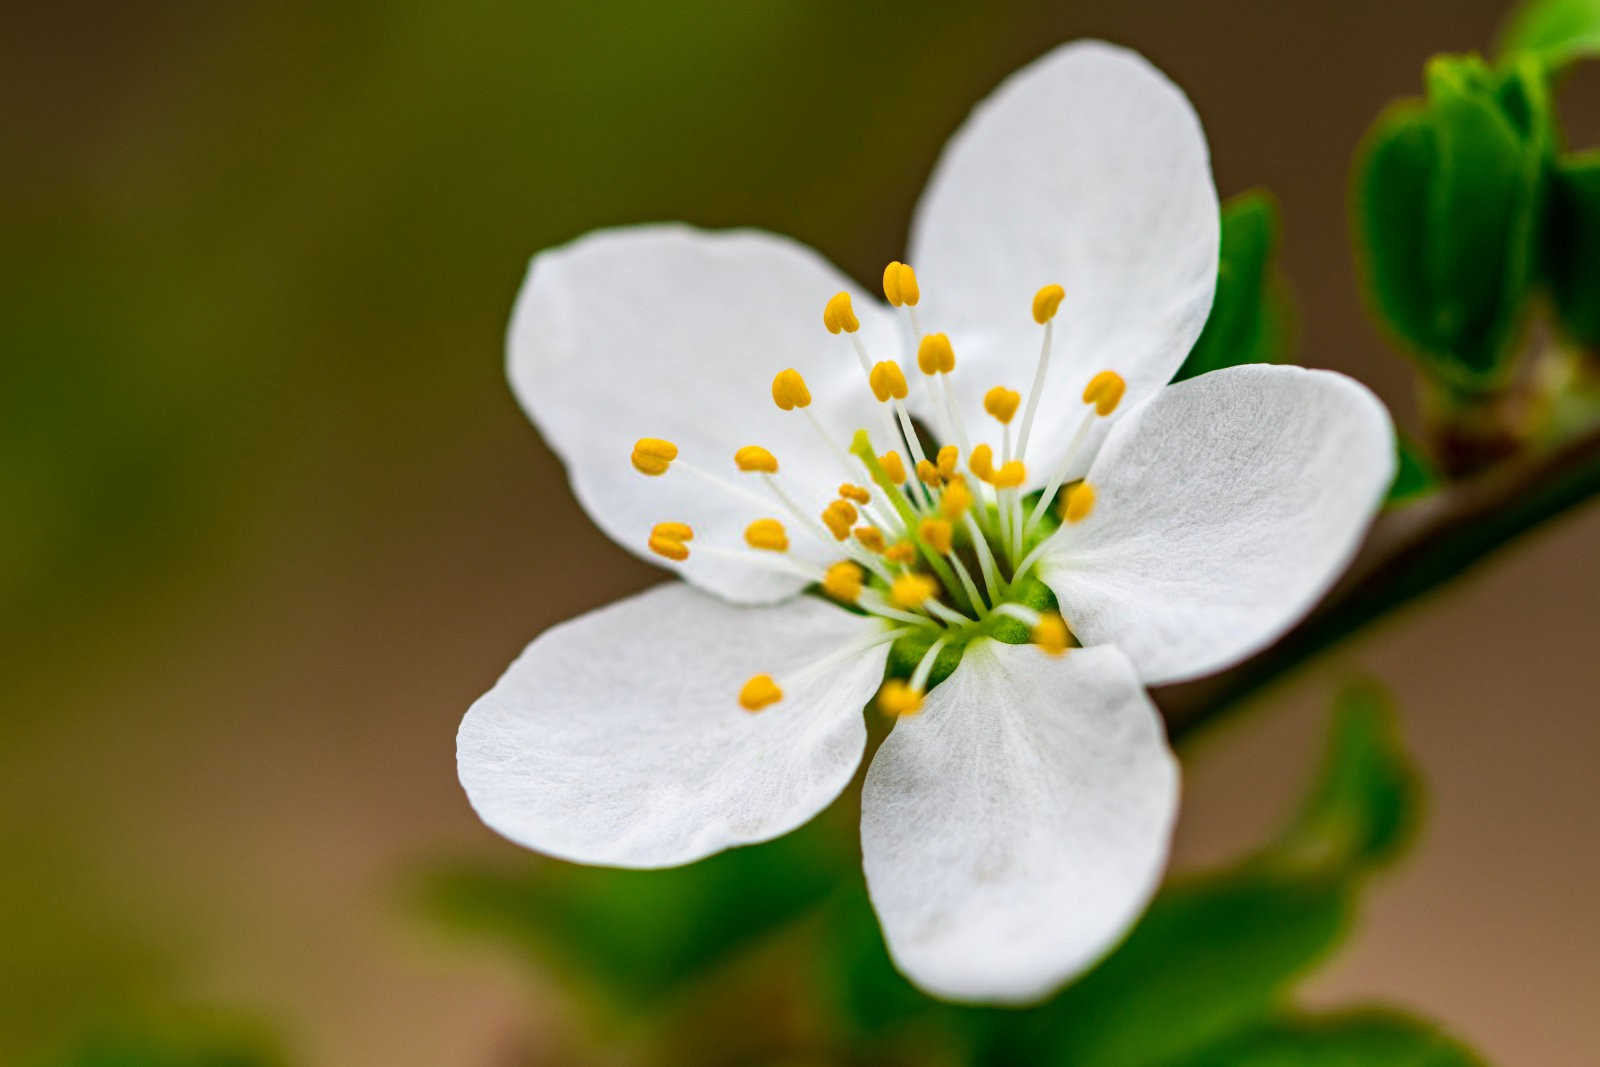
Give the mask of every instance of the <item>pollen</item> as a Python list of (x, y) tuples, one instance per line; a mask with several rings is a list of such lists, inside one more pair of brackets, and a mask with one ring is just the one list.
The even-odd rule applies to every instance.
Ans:
[(984, 407), (987, 413), (1003, 424), (1008, 424), (1014, 416), (1021, 400), (1020, 394), (1003, 386), (995, 386), (986, 393), (984, 399)]
[(749, 712), (756, 712), (782, 699), (783, 693), (769, 674), (759, 674), (752, 677), (741, 687), (738, 698), (741, 706)]
[(863, 585), (863, 573), (860, 567), (853, 562), (846, 560), (834, 564), (825, 571), (821, 584), (825, 593), (837, 600), (847, 603), (853, 603), (859, 598)]
[(843, 483), (838, 488), (838, 495), (859, 505), (864, 505), (870, 502), (871, 498), (870, 491), (866, 488), (848, 483)]
[(890, 562), (903, 565), (908, 564), (915, 560), (917, 554), (915, 547), (911, 542), (903, 540), (888, 546), (883, 553), (884, 558)]
[(958, 519), (966, 513), (972, 504), (972, 495), (964, 478), (956, 474), (946, 486), (939, 504), (940, 511), (947, 518), (953, 520)]
[(973, 448), (968, 460), (969, 469), (979, 478), (984, 481), (990, 481), (996, 472), (993, 463), (993, 449), (987, 444), (980, 444)]
[(886, 541), (882, 531), (875, 526), (869, 525), (863, 525), (855, 528), (853, 534), (856, 541), (865, 549), (875, 554), (880, 554), (885, 551)]
[(822, 521), (837, 540), (844, 541), (850, 536), (852, 528), (859, 517), (856, 507), (847, 500), (839, 499), (830, 503), (821, 514)]
[(919, 608), (925, 601), (937, 597), (940, 591), (937, 581), (928, 575), (919, 573), (906, 573), (895, 578), (890, 589), (890, 599), (896, 606), (907, 609)]
[(879, 457), (879, 463), (890, 482), (896, 485), (903, 484), (906, 480), (906, 470), (899, 454), (895, 451), (889, 451)]
[(633, 467), (641, 473), (651, 476), (658, 476), (667, 472), (671, 462), (678, 457), (678, 448), (673, 442), (662, 439), (650, 438), (641, 438), (635, 444), (631, 457)]
[(895, 307), (916, 305), (920, 297), (920, 291), (915, 273), (909, 265), (895, 260), (885, 268), (883, 275), (883, 291), (888, 302)]
[(992, 483), (996, 488), (1003, 489), (1015, 488), (1021, 485), (1026, 478), (1026, 467), (1022, 461), (1014, 459), (1005, 463), (993, 474)]
[(837, 334), (841, 332), (854, 333), (859, 329), (859, 321), (853, 310), (851, 299), (848, 292), (841, 291), (830, 298), (825, 306), (823, 317), (824, 324), (830, 333)]
[(1063, 287), (1058, 284), (1052, 284), (1043, 287), (1037, 291), (1033, 299), (1032, 312), (1035, 322), (1042, 325), (1052, 320), (1056, 315), (1065, 295)]
[(1069, 523), (1077, 523), (1088, 517), (1094, 507), (1096, 496), (1093, 486), (1086, 482), (1080, 482), (1067, 492), (1062, 510), (1062, 517)]
[(954, 445), (944, 445), (937, 454), (936, 461), (937, 469), (942, 478), (948, 480), (954, 477), (959, 460), (959, 449)]
[(1046, 653), (1052, 655), (1062, 655), (1070, 646), (1070, 632), (1063, 618), (1058, 614), (1048, 614), (1042, 616), (1032, 630), (1031, 637), (1033, 643)]
[(908, 385), (900, 366), (892, 361), (881, 361), (874, 365), (869, 374), (869, 384), (874, 394), (880, 402), (886, 402), (891, 399), (904, 399), (908, 393)]
[(953, 540), (953, 529), (950, 522), (941, 518), (924, 518), (919, 525), (919, 535), (924, 542), (935, 551), (941, 554), (947, 554), (951, 551)]
[(919, 480), (928, 485), (937, 488), (942, 484), (942, 478), (935, 464), (927, 459), (917, 461), (916, 472)]
[(1122, 376), (1113, 371), (1105, 370), (1095, 375), (1085, 388), (1082, 397), (1084, 403), (1095, 405), (1097, 413), (1102, 416), (1108, 416), (1114, 412), (1123, 396), (1126, 384)]
[(734, 461), (739, 470), (745, 472), (777, 473), (779, 468), (776, 458), (769, 450), (757, 445), (746, 445), (736, 451)]
[(877, 698), (878, 707), (884, 714), (896, 717), (902, 717), (916, 714), (922, 709), (923, 693), (913, 688), (905, 681), (898, 679), (889, 679), (882, 685)]
[(778, 407), (785, 411), (807, 407), (811, 402), (811, 396), (803, 377), (793, 367), (779, 372), (775, 377), (772, 384), (772, 397)]
[(937, 373), (950, 373), (955, 367), (955, 357), (951, 343), (945, 333), (935, 333), (923, 336), (918, 344), (917, 359), (919, 368), (923, 374), (930, 376)]
[(688, 558), (689, 550), (686, 543), (693, 539), (693, 530), (688, 524), (670, 521), (655, 524), (652, 528), (647, 544), (651, 551), (670, 560), (681, 562)]
[(754, 520), (746, 529), (744, 535), (746, 543), (753, 548), (771, 551), (782, 552), (788, 550), (789, 544), (785, 529), (781, 522), (771, 517)]

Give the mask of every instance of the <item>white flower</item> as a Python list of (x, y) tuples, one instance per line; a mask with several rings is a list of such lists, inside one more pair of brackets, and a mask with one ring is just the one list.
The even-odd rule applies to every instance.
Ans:
[[(882, 686), (880, 706), (901, 716), (871, 764), (863, 791), (862, 842), (867, 883), (895, 963), (922, 988), (949, 999), (1030, 1002), (1084, 970), (1116, 943), (1149, 900), (1163, 868), (1178, 797), (1178, 770), (1144, 686), (1207, 674), (1272, 642), (1317, 599), (1351, 555), (1392, 477), (1393, 445), (1386, 411), (1362, 386), (1335, 374), (1272, 366), (1241, 366), (1164, 388), (1206, 321), (1218, 261), (1218, 208), (1201, 127), (1183, 93), (1137, 55), (1099, 42), (1060, 48), (1004, 82), (946, 148), (916, 217), (909, 260), (885, 270), (885, 308), (804, 247), (771, 234), (650, 226), (595, 233), (535, 257), (509, 329), (509, 374), (519, 400), (564, 461), (582, 505), (622, 545), (675, 560), (685, 578), (555, 627), (534, 641), (461, 723), (458, 774), (486, 824), (526, 847), (579, 862), (632, 867), (670, 866), (790, 831), (832, 802), (857, 771), (866, 739), (862, 708)], [(898, 484), (898, 453), (925, 458), (903, 431), (914, 414), (947, 446)], [(883, 681), (893, 641), (924, 653), (909, 676)], [(959, 666), (936, 686), (935, 666), (960, 652)]]

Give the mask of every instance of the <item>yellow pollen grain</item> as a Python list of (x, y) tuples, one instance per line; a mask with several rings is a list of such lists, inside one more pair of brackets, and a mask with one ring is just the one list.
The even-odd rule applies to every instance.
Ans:
[(1003, 424), (1008, 424), (1014, 416), (1021, 400), (1020, 394), (1003, 386), (995, 386), (986, 393), (984, 399), (984, 407), (987, 413)]
[(1095, 375), (1085, 388), (1082, 397), (1084, 403), (1094, 405), (1099, 416), (1107, 416), (1114, 412), (1124, 395), (1126, 384), (1122, 376), (1113, 371), (1105, 370)]
[(1065, 296), (1064, 288), (1058, 284), (1052, 284), (1043, 287), (1037, 291), (1033, 298), (1032, 311), (1035, 322), (1041, 325), (1053, 320)]
[(856, 540), (862, 547), (875, 554), (880, 554), (884, 552), (886, 545), (885, 538), (881, 530), (875, 526), (867, 525), (855, 527), (853, 534)]
[(1026, 468), (1022, 461), (1014, 459), (1005, 463), (993, 473), (992, 483), (996, 488), (1003, 489), (1017, 488), (1026, 480)]
[(939, 474), (947, 480), (954, 477), (959, 461), (959, 449), (954, 445), (945, 445), (937, 452), (936, 463)]
[(739, 470), (745, 472), (777, 473), (779, 468), (776, 458), (769, 450), (757, 445), (747, 445), (738, 449), (735, 454), (734, 461)]
[(920, 297), (920, 291), (915, 273), (909, 265), (898, 261), (893, 261), (884, 269), (882, 281), (885, 297), (890, 304), (895, 307), (916, 305)]
[(869, 374), (869, 384), (876, 398), (881, 402), (886, 402), (891, 399), (904, 399), (908, 394), (907, 382), (898, 364), (892, 361), (881, 361), (873, 366)]
[(950, 553), (953, 541), (953, 529), (950, 522), (943, 518), (924, 518), (919, 525), (919, 535), (924, 542), (935, 551), (941, 554)]
[(906, 609), (919, 608), (924, 602), (937, 596), (940, 588), (936, 580), (927, 575), (919, 573), (906, 573), (895, 578), (890, 587), (890, 599), (896, 606)]
[(838, 488), (838, 495), (859, 505), (864, 505), (870, 502), (871, 497), (870, 491), (863, 487), (843, 482)]
[(779, 520), (771, 518), (762, 518), (754, 521), (747, 526), (744, 535), (746, 543), (753, 548), (771, 551), (784, 552), (789, 548), (789, 543), (784, 526)]
[(940, 512), (947, 518), (953, 520), (958, 519), (966, 513), (972, 504), (972, 495), (963, 477), (956, 475), (947, 484), (939, 503)]
[(673, 442), (662, 439), (650, 438), (641, 438), (636, 442), (632, 452), (631, 459), (634, 468), (641, 473), (651, 476), (663, 475), (678, 455), (678, 448)]
[(678, 562), (686, 560), (690, 553), (686, 543), (694, 538), (692, 529), (688, 524), (670, 521), (655, 524), (652, 528), (647, 544), (650, 550), (660, 556)]
[(1049, 614), (1041, 617), (1037, 625), (1033, 629), (1031, 635), (1033, 643), (1046, 653), (1052, 655), (1062, 655), (1070, 646), (1070, 633), (1064, 619), (1058, 614)]
[(883, 713), (897, 718), (917, 714), (921, 709), (924, 695), (901, 679), (889, 679), (881, 686), (877, 699), (878, 706)]
[(838, 541), (844, 541), (850, 536), (852, 528), (859, 517), (856, 507), (847, 500), (840, 499), (830, 503), (821, 514), (821, 520)]
[(935, 464), (927, 459), (917, 461), (916, 472), (919, 479), (926, 484), (936, 488), (942, 484), (942, 479)]
[(906, 480), (906, 470), (900, 455), (895, 451), (889, 451), (879, 457), (879, 463), (890, 482), (896, 485), (903, 484)]
[(853, 562), (846, 560), (834, 564), (825, 571), (821, 584), (825, 593), (837, 600), (847, 603), (853, 603), (858, 599), (863, 587), (863, 573), (860, 567)]
[(1062, 509), (1062, 517), (1069, 523), (1077, 523), (1089, 516), (1095, 504), (1096, 494), (1093, 486), (1086, 482), (1080, 482), (1067, 491)]
[(987, 444), (980, 444), (972, 449), (968, 459), (968, 467), (980, 480), (989, 481), (993, 478), (995, 471), (993, 463), (993, 449)]
[(942, 333), (924, 335), (918, 344), (917, 360), (920, 371), (929, 376), (938, 373), (949, 373), (954, 370), (955, 360), (953, 348), (947, 335)]
[(887, 547), (883, 553), (884, 558), (890, 562), (903, 565), (911, 563), (915, 559), (917, 554), (915, 546), (911, 542), (902, 540)]
[(773, 380), (771, 392), (774, 401), (781, 410), (788, 411), (797, 408), (806, 408), (811, 402), (811, 396), (803, 377), (792, 367), (778, 373)]
[(841, 291), (830, 298), (825, 306), (823, 317), (824, 324), (830, 333), (837, 334), (841, 332), (854, 333), (859, 329), (859, 321), (853, 310), (851, 298), (848, 292)]
[(741, 687), (738, 697), (740, 705), (749, 712), (756, 712), (782, 699), (783, 693), (769, 674), (759, 674), (752, 677)]

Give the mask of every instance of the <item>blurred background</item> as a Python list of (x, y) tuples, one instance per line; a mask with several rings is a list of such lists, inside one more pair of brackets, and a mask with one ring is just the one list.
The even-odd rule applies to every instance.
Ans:
[[(418, 914), (404, 889), (411, 872), (439, 857), (507, 858), (516, 851), (477, 823), (455, 782), (454, 733), (461, 714), (528, 640), (552, 623), (660, 579), (593, 530), (506, 389), (501, 334), (528, 255), (596, 226), (663, 218), (795, 234), (867, 282), (902, 250), (912, 205), (942, 141), (1005, 73), (1064, 39), (1096, 35), (1138, 48), (1186, 89), (1206, 125), (1220, 194), (1269, 187), (1284, 216), (1281, 257), (1299, 306), (1298, 361), (1359, 376), (1414, 425), (1411, 372), (1365, 316), (1351, 262), (1346, 195), (1353, 147), (1386, 100), (1415, 92), (1428, 54), (1488, 48), (1503, 10), (1497, 0), (981, 4), (719, 3), (68, 3), (12, 9), (0, 45), (4, 313), (0, 328), (0, 1062), (46, 1054), (109, 1021), (263, 1020), (296, 1062), (490, 1064), (567, 1042), (573, 1025), (560, 985), (482, 944), (456, 943)], [(1594, 1062), (1600, 815), (1594, 805), (1600, 513), (1592, 504), (1518, 542), (1450, 588), (1395, 615), (1188, 742), (1179, 866), (1222, 859), (1260, 837), (1304, 784), (1335, 684), (1363, 672), (1389, 683), (1432, 798), (1425, 838), (1373, 892), (1354, 940), (1307, 988), (1311, 1003), (1392, 1001), (1444, 1020), (1494, 1062), (1563, 1065)], [(1600, 78), (1582, 71), (1564, 87), (1562, 113), (1578, 145), (1600, 140)]]

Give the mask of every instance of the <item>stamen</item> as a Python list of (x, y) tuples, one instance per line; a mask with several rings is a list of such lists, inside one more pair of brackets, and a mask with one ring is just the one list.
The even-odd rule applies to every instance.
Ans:
[(828, 300), (823, 313), (823, 322), (829, 333), (837, 335), (841, 332), (854, 333), (859, 329), (859, 321), (853, 310), (851, 298), (848, 292), (841, 291)]
[(676, 562), (681, 562), (687, 559), (690, 553), (686, 543), (693, 539), (693, 530), (688, 524), (668, 521), (655, 524), (652, 528), (647, 544), (650, 550), (658, 555)]
[(885, 269), (883, 275), (883, 291), (888, 302), (894, 307), (908, 306), (913, 307), (919, 302), (920, 292), (915, 273), (910, 266), (898, 261), (893, 261)]
[(916, 631), (912, 626), (884, 630), (860, 641), (844, 645), (817, 660), (786, 675), (781, 685), (768, 674), (758, 674), (749, 679), (741, 689), (739, 699), (741, 706), (753, 712), (782, 699), (785, 688), (801, 689), (811, 680), (832, 670), (838, 664), (883, 644), (890, 643)]
[(945, 486), (939, 505), (941, 513), (948, 519), (957, 520), (966, 514), (972, 505), (972, 496), (964, 478), (959, 475), (953, 475)]
[(968, 469), (981, 480), (987, 482), (992, 481), (995, 474), (995, 469), (993, 463), (993, 449), (987, 444), (981, 444), (969, 451), (968, 462)]
[(788, 411), (797, 408), (807, 408), (811, 402), (811, 396), (803, 377), (793, 367), (778, 372), (773, 381), (771, 391), (774, 402), (781, 410)]
[(759, 674), (750, 678), (742, 687), (738, 697), (740, 705), (746, 710), (753, 713), (781, 700), (783, 693), (769, 674)]
[(877, 554), (881, 554), (885, 551), (886, 543), (883, 531), (877, 526), (862, 525), (855, 528), (853, 534), (857, 542), (868, 551)]
[(889, 716), (897, 718), (916, 714), (921, 710), (922, 700), (922, 693), (912, 688), (905, 682), (898, 679), (887, 679), (878, 692), (877, 703), (880, 711)]
[(953, 528), (947, 520), (936, 518), (924, 518), (919, 526), (919, 536), (936, 551), (942, 554), (948, 554), (951, 550), (953, 542)]
[(921, 658), (913, 672), (908, 684), (909, 688), (920, 694), (925, 693), (927, 681), (931, 674), (940, 653), (950, 640), (947, 636), (941, 636), (933, 642)]
[(1022, 421), (1018, 438), (1018, 458), (1025, 459), (1032, 423), (1047, 374), (1051, 351), (1053, 332), (1053, 320), (1064, 297), (1064, 289), (1059, 285), (1049, 285), (1040, 289), (1035, 295), (1033, 302), (1033, 314), (1035, 321), (1044, 327), (1041, 348)]
[(1126, 384), (1122, 376), (1111, 370), (1100, 371), (1093, 377), (1085, 388), (1082, 397), (1084, 404), (1094, 404), (1098, 415), (1107, 416), (1114, 412), (1125, 392)]
[(863, 570), (856, 564), (849, 561), (840, 561), (827, 569), (820, 584), (825, 592), (835, 599), (845, 603), (855, 603), (861, 595), (863, 584)]
[(747, 526), (744, 535), (745, 541), (750, 547), (763, 550), (781, 552), (787, 551), (789, 543), (785, 529), (779, 520), (771, 518), (762, 518), (754, 521)]
[(740, 471), (774, 474), (779, 471), (777, 460), (769, 450), (757, 445), (747, 445), (738, 449), (735, 454), (735, 463)]
[(1031, 636), (1033, 643), (1049, 655), (1060, 655), (1066, 652), (1070, 646), (1071, 634), (1063, 618), (1058, 614), (1052, 613), (1041, 617), (1032, 629)]
[(924, 375), (947, 374), (954, 370), (955, 358), (952, 345), (947, 335), (943, 333), (934, 333), (923, 336), (918, 344), (917, 359), (919, 368)]
[(671, 463), (678, 455), (678, 448), (673, 442), (655, 438), (641, 438), (636, 443), (632, 452), (631, 459), (634, 468), (643, 474), (650, 476), (659, 476), (666, 473)]
[(973, 515), (969, 512), (963, 517), (978, 558), (990, 604), (999, 604), (1002, 587), (997, 567), (987, 542)]
[(898, 486), (904, 484), (906, 480), (906, 470), (899, 454), (894, 451), (889, 451), (878, 457), (878, 461), (889, 481)]
[(909, 540), (901, 540), (887, 547), (883, 552), (884, 559), (890, 562), (904, 566), (909, 564), (915, 560), (917, 553), (915, 546)]
[(998, 470), (994, 471), (991, 481), (998, 489), (1013, 489), (1021, 485), (1026, 480), (1026, 468), (1022, 461), (1014, 459), (1003, 464)]
[(830, 502), (821, 514), (821, 520), (837, 540), (842, 542), (849, 538), (853, 527), (859, 517), (858, 509), (847, 500), (839, 499)]
[(1020, 394), (1003, 386), (995, 386), (985, 394), (984, 405), (986, 412), (1003, 424), (1009, 424), (1016, 412), (1021, 400)]
[[(1095, 376), (1085, 391), (1084, 403), (1093, 405), (1084, 415), (1065, 452), (1061, 462), (1047, 483), (1026, 523), (1026, 529), (1031, 531), (1053, 499), (1060, 486), (1072, 469), (1077, 453), (1089, 431), (1096, 416), (1109, 414), (1120, 400), (1123, 390), (1122, 379), (1113, 372), (1107, 371)], [(1100, 402), (1112, 390), (1116, 394), (1109, 409), (1102, 412)], [(1091, 388), (1095, 391), (1091, 397)]]
[(1051, 284), (1043, 287), (1037, 291), (1033, 299), (1032, 311), (1035, 322), (1042, 325), (1048, 324), (1054, 318), (1065, 295), (1064, 288), (1058, 284)]
[(870, 502), (871, 498), (870, 491), (863, 487), (844, 482), (838, 488), (838, 495), (859, 505), (864, 505)]
[(1080, 482), (1066, 493), (1062, 516), (1067, 523), (1077, 523), (1088, 517), (1094, 507), (1096, 496), (1093, 486), (1086, 482)]
[(938, 584), (931, 576), (915, 572), (907, 572), (896, 577), (891, 586), (889, 594), (890, 601), (896, 606), (905, 609), (919, 608), (936, 598), (941, 590)]
[(892, 361), (880, 361), (873, 366), (869, 373), (869, 384), (879, 402), (886, 402), (892, 399), (904, 399), (908, 394), (908, 384), (898, 364)]
[(958, 447), (952, 444), (943, 446), (937, 454), (936, 465), (938, 472), (942, 478), (948, 481), (954, 479), (960, 455)]
[(936, 465), (927, 459), (921, 459), (916, 466), (916, 472), (919, 480), (926, 485), (937, 489), (943, 484), (943, 480)]

